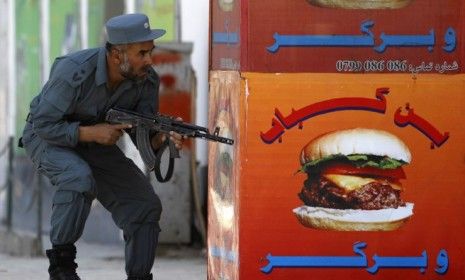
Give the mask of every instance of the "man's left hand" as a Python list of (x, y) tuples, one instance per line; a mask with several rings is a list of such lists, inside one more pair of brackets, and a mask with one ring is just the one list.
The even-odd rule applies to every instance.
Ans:
[[(176, 149), (181, 150), (183, 146), (184, 139), (188, 138), (187, 137), (172, 131), (170, 131), (169, 136), (169, 140), (173, 142), (175, 145)], [(152, 148), (155, 150), (159, 149), (164, 142), (166, 141), (167, 135), (163, 133), (157, 133), (151, 140)], [(182, 121), (182, 118), (179, 117), (175, 119), (178, 121)]]
[[(173, 142), (175, 145), (176, 149), (181, 150), (183, 145), (184, 140), (186, 136), (184, 136), (180, 134), (176, 133), (172, 131), (170, 131), (169, 140)], [(165, 136), (162, 138), (166, 139), (166, 135), (162, 135)]]

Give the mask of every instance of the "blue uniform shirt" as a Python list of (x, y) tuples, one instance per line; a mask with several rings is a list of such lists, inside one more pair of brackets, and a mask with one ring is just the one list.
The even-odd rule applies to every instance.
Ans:
[(125, 79), (113, 93), (107, 87), (107, 79), (106, 51), (104, 47), (84, 50), (65, 56), (57, 58), (52, 67), (49, 79), (38, 96), (33, 99), (30, 105), (30, 115), (23, 133), (23, 141), (26, 151), (29, 144), (39, 145), (42, 139), (49, 144), (70, 147), (76, 146), (78, 142), (80, 125), (91, 125), (104, 121), (106, 111), (112, 106), (135, 111), (143, 114), (152, 115), (158, 111), (158, 93), (159, 79), (154, 70), (150, 69), (146, 80), (139, 82)]

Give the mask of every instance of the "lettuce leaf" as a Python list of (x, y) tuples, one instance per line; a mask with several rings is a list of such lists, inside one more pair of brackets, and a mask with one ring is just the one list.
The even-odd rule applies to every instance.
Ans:
[(337, 155), (332, 155), (319, 159), (308, 162), (301, 167), (300, 172), (303, 172), (311, 170), (314, 172), (317, 171), (326, 165), (334, 161), (338, 161), (344, 163), (348, 163), (352, 164), (357, 167), (373, 167), (383, 169), (394, 169), (406, 164), (407, 162), (400, 160), (398, 160), (384, 156), (378, 156), (359, 154), (345, 155), (339, 154), (335, 154)]

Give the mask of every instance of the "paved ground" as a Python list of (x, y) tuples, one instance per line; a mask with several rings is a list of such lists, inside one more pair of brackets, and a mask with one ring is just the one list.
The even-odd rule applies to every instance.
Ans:
[[(79, 265), (78, 272), (83, 280), (110, 280), (125, 279), (124, 267), (123, 246), (105, 246), (93, 244), (77, 243), (78, 250), (77, 261)], [(161, 247), (157, 253), (158, 255), (152, 272), (157, 280), (187, 279), (191, 280), (206, 279), (206, 260), (204, 251), (190, 248), (191, 247)], [(31, 258), (22, 258), (5, 255), (0, 254), (0, 280), (43, 280), (48, 279), (47, 269), (48, 265), (48, 261), (45, 257)]]

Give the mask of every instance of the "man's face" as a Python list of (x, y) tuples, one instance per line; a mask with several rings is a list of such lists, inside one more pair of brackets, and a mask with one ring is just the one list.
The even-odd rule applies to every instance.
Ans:
[(126, 50), (121, 50), (119, 54), (121, 62), (119, 66), (120, 74), (127, 79), (136, 80), (136, 81), (145, 80), (147, 76), (147, 72), (152, 64), (152, 60), (151, 55), (154, 48), (154, 45), (152, 41), (145, 42), (128, 44)]

